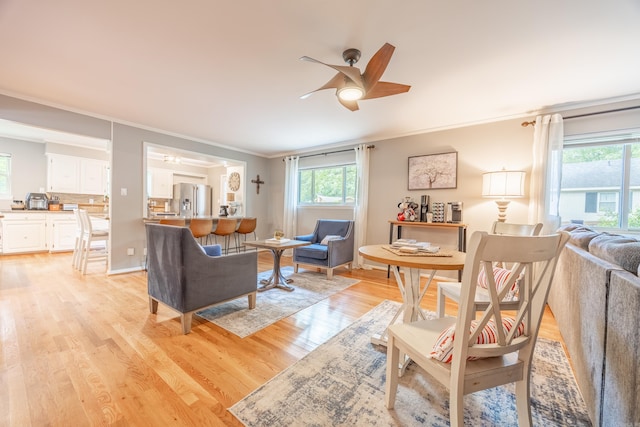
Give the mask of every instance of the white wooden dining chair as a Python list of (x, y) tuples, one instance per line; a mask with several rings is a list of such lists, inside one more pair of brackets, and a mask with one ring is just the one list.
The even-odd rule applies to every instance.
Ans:
[[(539, 235), (543, 227), (543, 223), (531, 224), (520, 224), (496, 221), (492, 224), (491, 234), (501, 235), (524, 236), (535, 236)], [(440, 281), (437, 288), (437, 317), (442, 317), (445, 315), (446, 297), (459, 303), (461, 295), (461, 283)], [(489, 299), (489, 295), (487, 289), (486, 277), (481, 273), (476, 294), (476, 298), (475, 307), (476, 311), (483, 310), (487, 306)], [(518, 280), (511, 285), (510, 291), (505, 294), (505, 298), (511, 303), (513, 308), (517, 308), (519, 303), (518, 298)], [(507, 268), (495, 271), (501, 273), (497, 285), (501, 286), (511, 277)], [(496, 262), (493, 268), (503, 268), (505, 267), (503, 262)]]
[[(463, 395), (514, 382), (519, 425), (531, 426), (530, 390), (531, 362), (541, 320), (559, 254), (569, 237), (566, 232), (543, 236), (518, 236), (492, 235), (485, 232), (475, 232), (471, 238), (462, 278), (462, 293), (457, 317), (445, 317), (408, 323), (401, 323), (390, 326), (388, 332), (385, 402), (387, 408), (393, 409), (397, 396), (404, 392), (398, 388), (401, 355), (409, 358), (449, 390), (450, 425), (463, 426)], [(501, 306), (503, 298), (495, 288), (495, 276), (488, 274), (490, 301), (483, 313), (476, 313), (474, 305), (478, 276), (483, 268), (491, 270), (493, 262), (503, 261), (515, 264), (514, 274), (524, 273), (520, 289), (522, 302), (517, 311), (509, 310), (507, 314)]]
[(107, 264), (109, 247), (109, 231), (101, 229), (94, 229), (91, 219), (87, 211), (79, 208), (78, 212), (82, 225), (82, 237), (80, 251), (80, 262), (82, 274), (86, 274), (88, 262), (97, 261), (105, 261), (105, 265)]
[(72, 261), (73, 268), (77, 270), (81, 269), (82, 242), (83, 234), (83, 222), (80, 217), (79, 209), (73, 209), (74, 217), (76, 221), (76, 231)]

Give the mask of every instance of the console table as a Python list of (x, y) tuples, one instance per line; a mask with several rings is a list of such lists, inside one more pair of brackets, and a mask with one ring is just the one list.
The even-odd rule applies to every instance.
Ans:
[[(462, 252), (466, 252), (466, 237), (467, 225), (460, 223), (444, 223), (404, 221), (393, 220), (389, 220), (390, 227), (389, 234), (389, 244), (393, 243), (394, 240), (393, 235), (394, 227), (397, 227), (397, 239), (402, 239), (402, 228), (405, 227), (434, 228), (449, 230), (457, 230), (458, 234), (458, 251)], [(390, 277), (390, 265), (388, 265), (387, 277)]]

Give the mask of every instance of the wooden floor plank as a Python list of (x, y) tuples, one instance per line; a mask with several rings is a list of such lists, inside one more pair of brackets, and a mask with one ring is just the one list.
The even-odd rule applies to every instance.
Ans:
[[(242, 425), (226, 410), (231, 406), (320, 345), (385, 299), (400, 301), (400, 295), (394, 277), (386, 278), (386, 270), (337, 270), (336, 274), (361, 281), (246, 338), (240, 338), (195, 315), (191, 334), (182, 335), (178, 313), (161, 304), (157, 314), (149, 313), (145, 271), (107, 277), (99, 264), (93, 265), (85, 276), (71, 268), (71, 253), (44, 254), (0, 256), (0, 385), (3, 397), (0, 402), (0, 426), (61, 425), (198, 425), (227, 426)], [(539, 336), (555, 340), (561, 340), (553, 315), (547, 310)], [(269, 253), (259, 253), (259, 271), (271, 270), (272, 260)], [(435, 310), (435, 285), (425, 296), (424, 309)], [(455, 314), (456, 304), (448, 303), (446, 312)], [(290, 258), (283, 258), (284, 265), (290, 265)]]

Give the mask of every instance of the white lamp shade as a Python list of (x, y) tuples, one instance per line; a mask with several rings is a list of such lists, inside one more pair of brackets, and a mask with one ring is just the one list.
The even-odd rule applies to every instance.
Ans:
[(482, 197), (498, 197), (506, 198), (524, 197), (525, 171), (507, 171), (503, 170), (501, 171), (483, 173), (483, 182)]

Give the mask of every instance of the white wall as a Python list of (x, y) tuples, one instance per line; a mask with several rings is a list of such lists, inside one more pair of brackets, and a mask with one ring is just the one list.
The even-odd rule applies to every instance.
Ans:
[[(497, 218), (498, 211), (494, 201), (480, 197), (483, 172), (503, 169), (525, 170), (527, 174), (527, 188), (531, 164), (533, 129), (520, 127), (521, 119), (500, 122), (417, 135), (388, 140), (371, 142), (376, 147), (371, 151), (370, 190), (366, 244), (387, 243), (389, 238), (389, 220), (396, 218), (398, 203), (406, 196), (410, 196), (419, 204), (421, 195), (428, 194), (433, 202), (463, 201), (463, 222), (468, 225), (468, 235), (477, 230), (488, 230)], [(458, 151), (457, 189), (447, 189), (408, 191), (408, 157)], [(284, 186), (284, 162), (280, 159), (272, 159), (270, 164), (272, 184), (270, 191), (270, 216), (275, 224), (281, 224)], [(312, 231), (317, 218), (336, 218), (351, 219), (353, 215), (350, 209), (331, 207), (300, 208), (298, 218), (298, 232), (302, 234)], [(403, 236), (431, 242), (444, 248), (457, 249), (457, 229), (444, 230), (404, 228)], [(528, 197), (510, 202), (507, 214), (508, 220), (514, 222), (527, 222)], [(455, 273), (443, 273), (440, 275), (455, 277)]]

